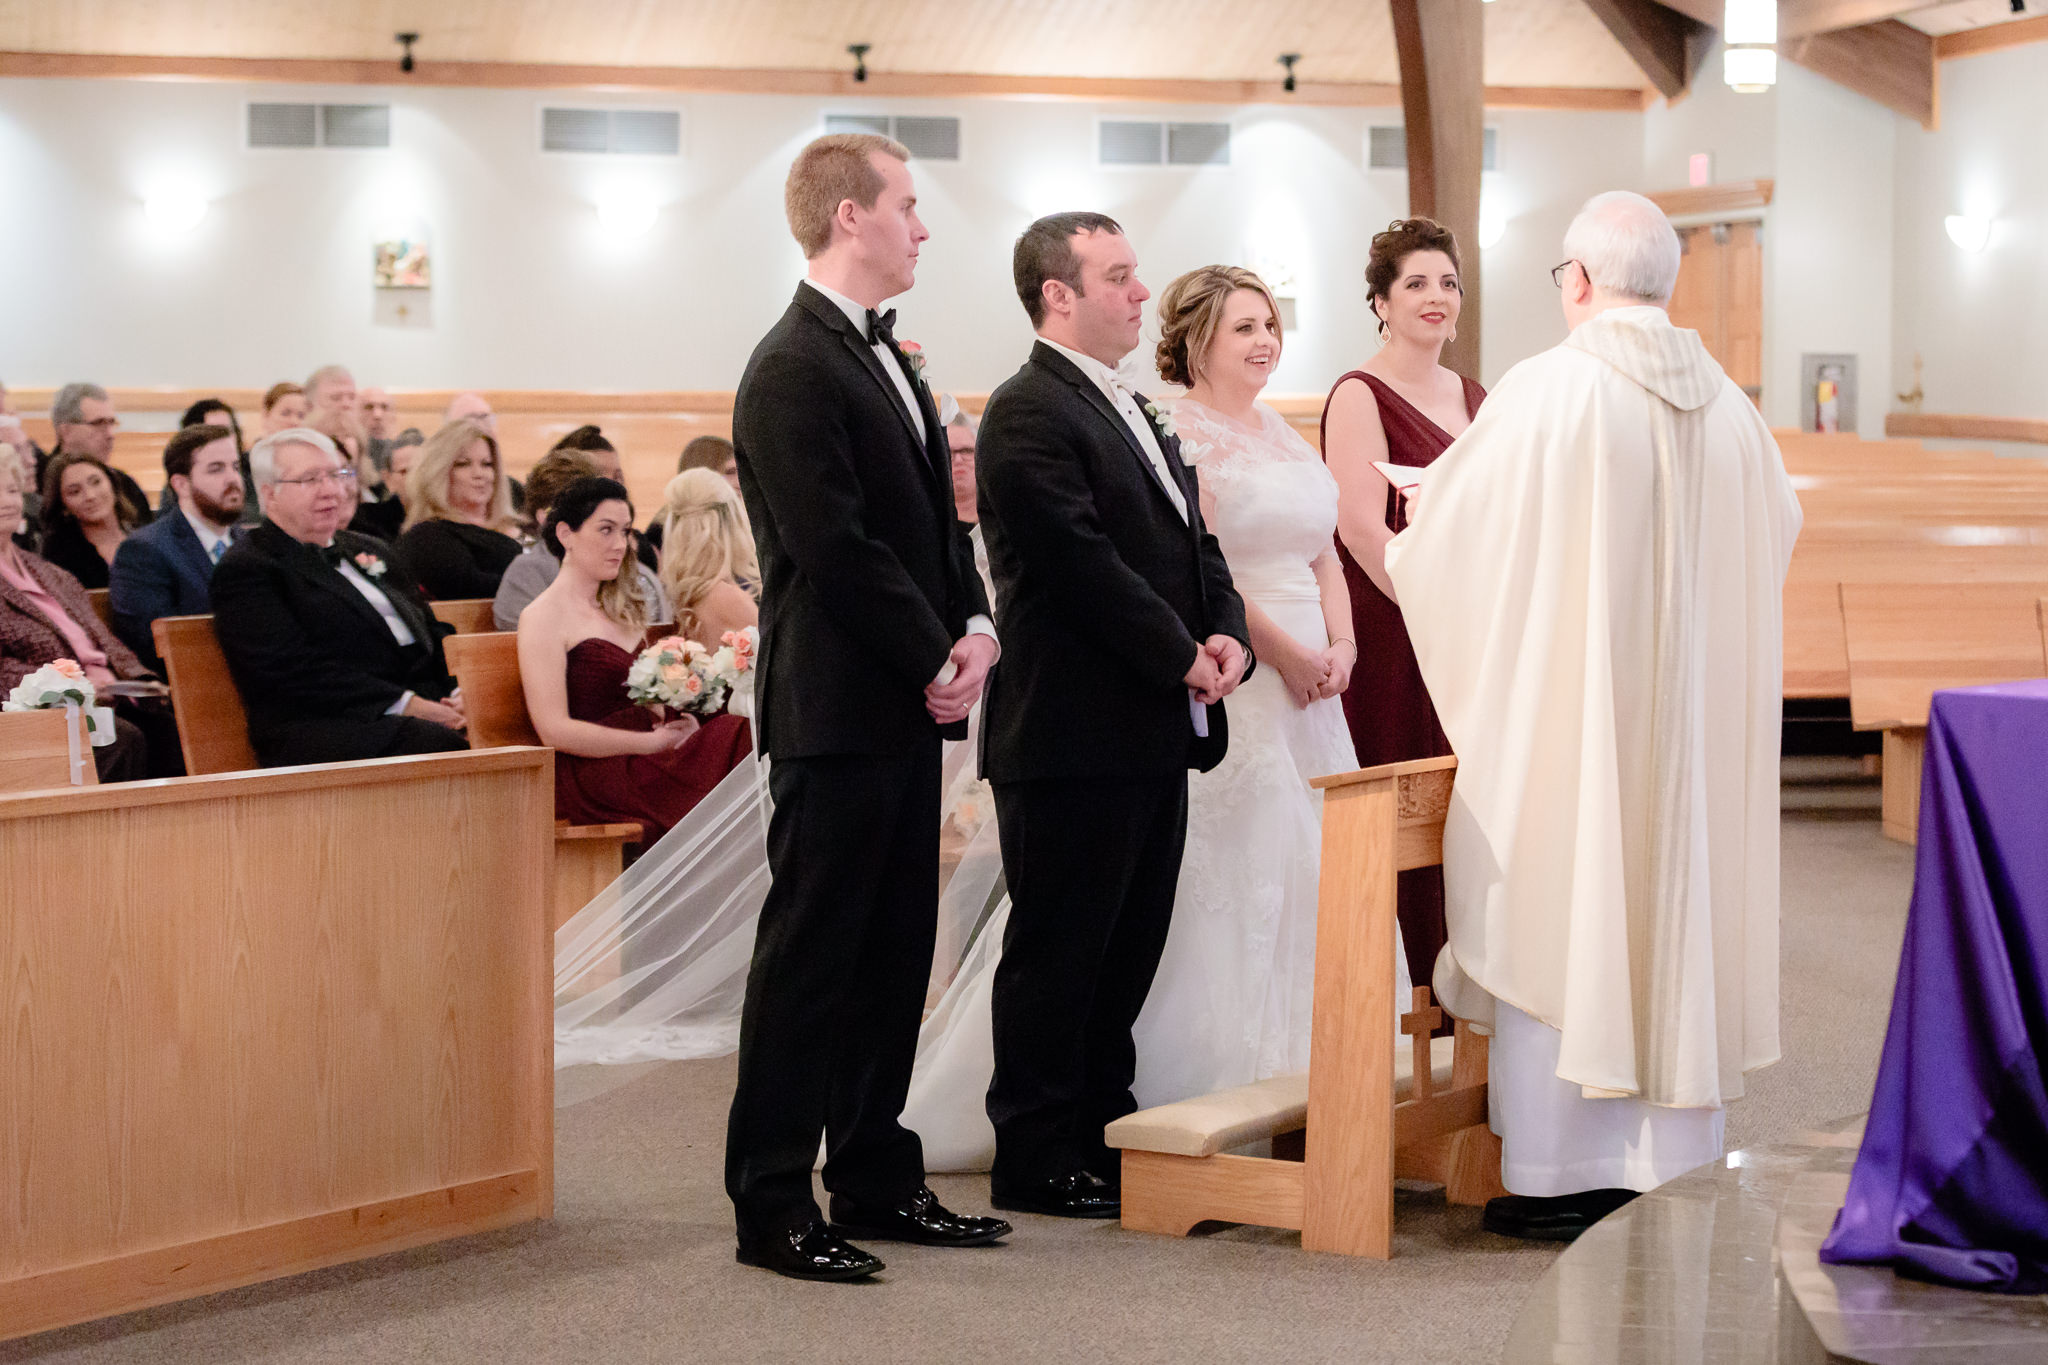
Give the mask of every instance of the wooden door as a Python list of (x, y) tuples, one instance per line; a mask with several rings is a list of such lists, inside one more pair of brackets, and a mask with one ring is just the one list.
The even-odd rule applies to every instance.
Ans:
[(1709, 351), (1734, 381), (1754, 399), (1761, 397), (1762, 299), (1762, 224), (1746, 220), (1678, 229), (1683, 255), (1670, 310), (1674, 324), (1697, 330)]

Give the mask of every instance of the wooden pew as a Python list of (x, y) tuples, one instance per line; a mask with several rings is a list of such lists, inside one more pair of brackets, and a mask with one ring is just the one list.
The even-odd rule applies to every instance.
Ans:
[[(453, 636), (442, 643), (449, 667), (461, 687), (469, 719), (470, 747), (484, 749), (507, 745), (537, 745), (541, 742), (530, 721), (519, 676), (516, 632), (494, 632)], [(605, 889), (623, 870), (625, 845), (640, 843), (645, 833), (637, 822), (578, 826), (557, 822), (554, 922), (558, 928)]]
[(1940, 689), (1983, 685), (2048, 675), (2048, 642), (2044, 642), (2040, 605), (2048, 580), (2027, 583), (1928, 584), (1924, 583), (1844, 583), (1841, 587), (1852, 719), (1856, 729), (1884, 731), (1882, 825), (1887, 836), (1910, 844), (1916, 840), (1925, 734), (1932, 692)]
[(456, 599), (429, 603), (434, 615), (441, 621), (453, 627), (457, 634), (467, 634), (496, 631), (493, 609), (494, 599)]
[(551, 859), (552, 757), (546, 750), (512, 749), (0, 795), (0, 1011), (9, 1022), (8, 1140), (0, 1143), (0, 1337), (13, 1337), (552, 1215), (553, 1200), (552, 941), (546, 895)]
[(110, 631), (114, 628), (114, 620), (110, 604), (110, 589), (88, 589), (87, 594), (94, 611)]
[[(69, 717), (63, 710), (38, 710), (34, 711), (0, 713), (0, 793), (6, 793), (71, 786)], [(80, 786), (97, 785), (96, 767), (91, 756), (89, 742), (81, 734)]]
[(197, 775), (251, 770), (259, 766), (248, 736), (246, 711), (213, 629), (212, 616), (159, 618), (151, 628), (157, 651), (164, 663), (187, 773)]
[[(1460, 1021), (1451, 1040), (1429, 1040), (1441, 1017), (1421, 987), (1400, 1026), (1412, 1041), (1408, 1085), (1399, 1086), (1394, 1031), (1395, 873), (1442, 862), (1442, 828), (1457, 760), (1448, 758), (1387, 765), (1315, 780), (1325, 792), (1310, 1067), (1307, 1077), (1282, 1077), (1213, 1096), (1142, 1111), (1108, 1125), (1105, 1141), (1122, 1149), (1122, 1217), (1125, 1228), (1182, 1236), (1204, 1220), (1301, 1229), (1303, 1249), (1388, 1259), (1392, 1252), (1393, 1181), (1398, 1176), (1442, 1182), (1452, 1203), (1480, 1203), (1499, 1194), (1499, 1143), (1487, 1127), (1486, 1040)], [(1233, 1155), (1228, 1148), (1273, 1138), (1273, 1158)]]

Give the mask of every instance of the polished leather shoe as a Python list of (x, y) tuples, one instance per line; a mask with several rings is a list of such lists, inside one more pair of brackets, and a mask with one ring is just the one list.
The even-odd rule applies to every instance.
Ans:
[(835, 1234), (871, 1239), (898, 1241), (938, 1247), (964, 1247), (985, 1245), (999, 1240), (1014, 1231), (1010, 1223), (998, 1218), (956, 1215), (942, 1206), (929, 1188), (920, 1187), (916, 1194), (896, 1208), (885, 1210), (862, 1209), (834, 1194), (830, 1202), (830, 1230)]
[(867, 1278), (884, 1269), (884, 1262), (861, 1249), (839, 1239), (823, 1222), (809, 1221), (775, 1235), (751, 1241), (742, 1240), (736, 1250), (737, 1262), (767, 1269), (790, 1278), (815, 1281), (846, 1281)]
[(1637, 1191), (1621, 1189), (1598, 1189), (1564, 1196), (1538, 1197), (1507, 1195), (1489, 1200), (1483, 1210), (1482, 1227), (1497, 1234), (1521, 1239), (1572, 1242), (1595, 1223), (1637, 1197)]
[(1106, 1219), (1120, 1217), (1120, 1195), (1117, 1189), (1087, 1170), (1080, 1170), (1044, 1181), (1024, 1185), (992, 1184), (992, 1202), (997, 1208), (1056, 1217), (1083, 1219)]

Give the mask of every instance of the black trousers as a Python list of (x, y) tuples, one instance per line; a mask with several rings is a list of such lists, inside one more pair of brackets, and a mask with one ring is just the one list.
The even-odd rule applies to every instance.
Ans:
[(466, 733), (421, 718), (400, 715), (354, 720), (323, 717), (277, 724), (253, 741), (260, 762), (266, 767), (291, 766), (459, 751), (469, 748)]
[(827, 1158), (822, 1177), (826, 1189), (864, 1207), (893, 1208), (923, 1185), (921, 1142), (901, 1122), (932, 961), (937, 915), (941, 745), (936, 737), (907, 756), (852, 755), (774, 760), (769, 779), (774, 806), (767, 841), (772, 883), (761, 912), (743, 1010), (736, 1089), (727, 1134), (726, 1183), (743, 1243), (819, 1217), (810, 1178), (823, 1132)]
[(1038, 781), (994, 786), (1003, 859), (1012, 905), (993, 987), (994, 1075), (986, 1104), (997, 1135), (992, 1183), (1017, 1187), (1085, 1168), (1113, 1181), (1119, 1166), (1101, 1138), (1104, 1125), (1137, 1109), (1130, 1089), (1136, 1065), (1131, 1030), (1148, 994), (1166, 940), (1184, 846), (1187, 815), (1187, 779), (1184, 771), (1167, 778), (1126, 781)]

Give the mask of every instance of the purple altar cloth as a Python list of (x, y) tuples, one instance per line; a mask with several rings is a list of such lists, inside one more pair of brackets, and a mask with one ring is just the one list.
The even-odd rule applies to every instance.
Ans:
[(1900, 1274), (1970, 1288), (2016, 1293), (2048, 1292), (2048, 905), (2048, 679), (1936, 693), (1928, 729), (1914, 882), (1899, 974), (1867, 1127), (1843, 1208), (1820, 1254), (1824, 1262), (1889, 1264)]

